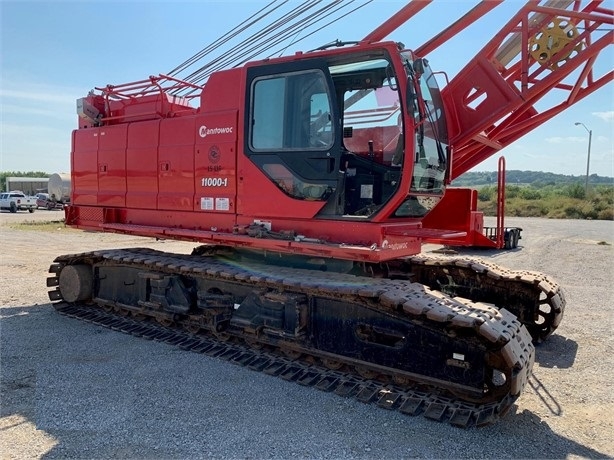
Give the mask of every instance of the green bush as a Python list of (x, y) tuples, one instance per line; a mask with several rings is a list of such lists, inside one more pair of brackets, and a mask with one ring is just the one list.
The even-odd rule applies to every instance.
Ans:
[[(587, 197), (583, 185), (579, 183), (574, 184), (548, 185), (542, 188), (531, 186), (524, 187), (515, 185), (506, 187), (506, 201), (505, 212), (506, 216), (558, 218), (614, 220), (614, 186), (602, 185), (591, 187)], [(480, 190), (479, 209), (486, 215), (496, 215), (496, 187), (492, 186)]]
[(512, 185), (510, 186), (506, 186), (506, 199), (512, 199), (517, 197), (520, 193), (521, 189), (519, 186)]
[(583, 199), (586, 197), (586, 191), (584, 187), (580, 184), (579, 183), (575, 183), (567, 186), (564, 193), (568, 196), (572, 198)]
[(487, 201), (496, 200), (497, 193), (496, 192), (496, 187), (492, 186), (485, 186), (478, 189), (478, 200), (481, 201)]
[(541, 201), (528, 200), (520, 198), (514, 198), (516, 199), (506, 200), (506, 206), (505, 210), (507, 215), (519, 217), (543, 217), (548, 214), (548, 210)]
[(575, 206), (569, 206), (564, 208), (564, 212), (566, 217), (571, 218), (580, 219), (584, 217), (582, 210)]
[(519, 194), (520, 198), (527, 200), (538, 200), (542, 198), (542, 195), (539, 190), (536, 189), (531, 187), (529, 187), (521, 189)]
[(610, 207), (611, 208), (604, 209), (598, 212), (597, 219), (602, 220), (614, 220), (614, 209)]

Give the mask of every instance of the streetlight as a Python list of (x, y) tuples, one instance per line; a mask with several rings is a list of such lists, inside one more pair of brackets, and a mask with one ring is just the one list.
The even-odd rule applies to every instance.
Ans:
[(575, 122), (575, 126), (581, 125), (588, 132), (589, 136), (588, 146), (587, 159), (586, 179), (585, 182), (585, 191), (587, 198), (588, 196), (588, 192), (589, 174), (590, 158), (591, 146), (592, 134), (592, 130), (589, 130), (583, 123), (579, 122)]

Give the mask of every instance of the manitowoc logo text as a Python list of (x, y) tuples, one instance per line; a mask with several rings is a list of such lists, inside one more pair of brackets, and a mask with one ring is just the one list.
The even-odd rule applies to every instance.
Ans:
[(199, 127), (199, 135), (204, 138), (208, 135), (225, 134), (231, 134), (233, 131), (233, 127), (222, 127), (208, 128), (204, 125)]

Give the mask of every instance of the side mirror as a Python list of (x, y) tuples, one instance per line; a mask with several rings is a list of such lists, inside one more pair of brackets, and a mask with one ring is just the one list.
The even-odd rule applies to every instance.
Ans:
[(428, 62), (426, 59), (422, 58), (417, 58), (413, 63), (413, 68), (416, 73), (420, 75), (424, 74), (425, 70), (426, 69), (424, 68), (428, 66)]

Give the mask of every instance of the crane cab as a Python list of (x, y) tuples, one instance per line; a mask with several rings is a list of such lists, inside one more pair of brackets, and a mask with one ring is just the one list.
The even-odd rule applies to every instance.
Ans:
[[(320, 203), (314, 218), (362, 219), (381, 221), (390, 218), (421, 218), (438, 202), (443, 193), (448, 160), (447, 155), (445, 118), (436, 82), (425, 60), (418, 60), (416, 66), (410, 51), (400, 52), (395, 44), (385, 47), (357, 46), (334, 52), (325, 51), (301, 55), (301, 59), (248, 67), (246, 77), (246, 104), (243, 147), (245, 158), (258, 169), (252, 180), (272, 182), (288, 199), (288, 208), (281, 206), (278, 212), (283, 215), (294, 215), (301, 201)], [(257, 206), (255, 197), (248, 207)]]

